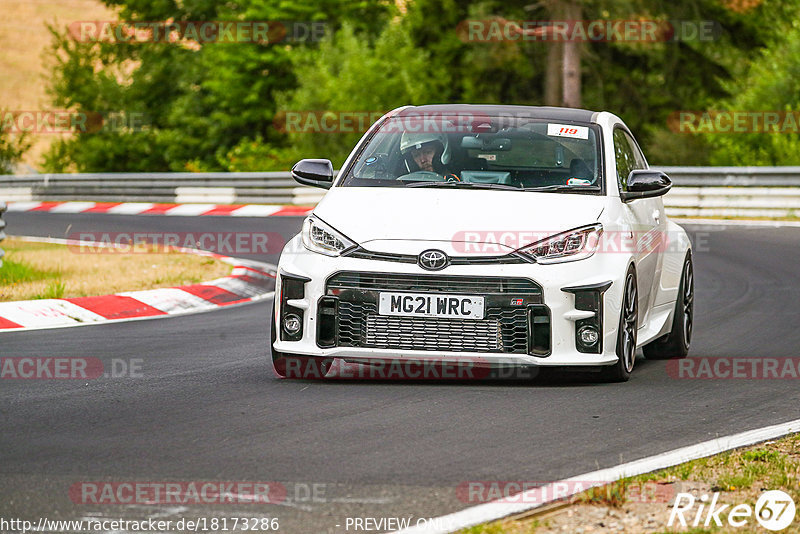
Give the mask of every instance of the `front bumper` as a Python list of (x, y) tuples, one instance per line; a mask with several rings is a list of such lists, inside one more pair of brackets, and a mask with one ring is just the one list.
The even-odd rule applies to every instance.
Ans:
[[(629, 259), (620, 254), (600, 254), (584, 260), (551, 265), (519, 264), (454, 265), (433, 274), (414, 264), (356, 258), (323, 256), (306, 250), (297, 236), (286, 245), (280, 260), (273, 325), (280, 332), (281, 300), (302, 318), (302, 334), (291, 340), (279, 334), (274, 346), (278, 352), (324, 358), (339, 358), (353, 362), (367, 362), (377, 360), (406, 360), (456, 362), (470, 361), (479, 366), (591, 366), (613, 365), (618, 359), (615, 351), (624, 273)], [(539, 288), (539, 295), (525, 294), (525, 308), (537, 307), (546, 309), (549, 315), (549, 340), (547, 353), (534, 354), (529, 350), (509, 352), (509, 342), (505, 341), (506, 350), (481, 350), (479, 344), (465, 345), (454, 351), (440, 348), (417, 350), (399, 341), (391, 347), (391, 332), (381, 338), (383, 346), (343, 346), (338, 342), (330, 347), (331, 334), (320, 330), (323, 308), (330, 307), (331, 291), (328, 282), (336, 273), (369, 273), (406, 276), (463, 277), (465, 281), (493, 279), (526, 279)], [(563, 289), (578, 286), (603, 286), (599, 315), (601, 319), (600, 353), (579, 352), (576, 339), (576, 329), (587, 316), (587, 312), (576, 308), (576, 294)], [(283, 297), (284, 277), (302, 280), (303, 298), (287, 298)], [(353, 292), (343, 295), (347, 301), (353, 297)], [(384, 329), (393, 327), (391, 323), (382, 322)], [(365, 301), (375, 298), (366, 291)], [(492, 307), (487, 296), (487, 308)], [(460, 293), (471, 294), (468, 289)], [(334, 307), (334, 313), (342, 312)]]

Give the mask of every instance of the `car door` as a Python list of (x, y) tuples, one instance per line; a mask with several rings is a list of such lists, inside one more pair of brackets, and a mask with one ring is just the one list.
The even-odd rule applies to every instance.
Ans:
[[(626, 242), (631, 243), (636, 258), (639, 314), (639, 328), (646, 326), (655, 295), (655, 284), (657, 283), (660, 267), (659, 261), (664, 233), (661, 229), (666, 223), (663, 213), (663, 202), (661, 197), (630, 200), (623, 204), (623, 213), (632, 236), (625, 236)], [(647, 169), (647, 163), (636, 142), (625, 128), (618, 126), (614, 128), (613, 138), (618, 180), (620, 191), (626, 191), (628, 174), (634, 169)]]

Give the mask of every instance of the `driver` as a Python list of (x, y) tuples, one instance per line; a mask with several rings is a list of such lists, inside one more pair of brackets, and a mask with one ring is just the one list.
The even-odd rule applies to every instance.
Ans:
[(409, 173), (417, 171), (433, 172), (444, 175), (446, 171), (445, 166), (450, 160), (447, 137), (443, 134), (433, 133), (406, 133), (402, 133), (400, 148), (406, 169)]

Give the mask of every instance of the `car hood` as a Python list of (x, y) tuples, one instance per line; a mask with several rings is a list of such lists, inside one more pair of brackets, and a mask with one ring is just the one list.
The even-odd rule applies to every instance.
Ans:
[(314, 214), (357, 243), (372, 251), (417, 253), (421, 249), (434, 246), (452, 253), (464, 248), (451, 245), (459, 242), (496, 243), (503, 252), (510, 251), (547, 236), (598, 221), (607, 197), (596, 195), (487, 190), (449, 190), (426, 188), (393, 188), (333, 187), (314, 210)]

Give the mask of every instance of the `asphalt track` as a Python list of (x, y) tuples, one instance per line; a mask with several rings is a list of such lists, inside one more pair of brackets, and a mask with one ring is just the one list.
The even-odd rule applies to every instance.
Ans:
[[(87, 380), (0, 380), (0, 515), (4, 517), (66, 519), (85, 517), (127, 518), (278, 517), (281, 532), (355, 532), (348, 518), (433, 517), (475, 504), (459, 500), (457, 485), (473, 480), (552, 481), (703, 441), (800, 417), (798, 380), (693, 380), (672, 378), (664, 362), (639, 360), (630, 383), (598, 384), (591, 375), (558, 375), (533, 381), (451, 382), (286, 381), (275, 378), (268, 363), (269, 301), (206, 313), (158, 320), (0, 334), (0, 357), (97, 357), (104, 362), (140, 360), (141, 376)], [(800, 344), (800, 230), (794, 228), (694, 227), (687, 227), (695, 242), (696, 320), (691, 357), (718, 356), (737, 358), (797, 357)], [(280, 504), (150, 505), (93, 505), (72, 503), (67, 492), (74, 483), (101, 480), (126, 481), (277, 481), (285, 486), (289, 498)], [(288, 237), (299, 229), (300, 218), (172, 217), (9, 213), (8, 234), (61, 237), (73, 231), (273, 231)], [(275, 263), (274, 254), (250, 256)]]

